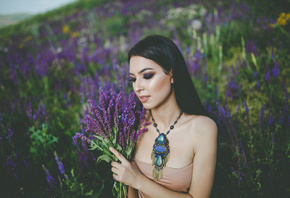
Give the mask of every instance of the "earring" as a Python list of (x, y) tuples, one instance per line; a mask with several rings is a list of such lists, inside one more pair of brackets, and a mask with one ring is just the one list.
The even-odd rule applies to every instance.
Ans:
[(171, 83), (173, 84), (174, 83), (174, 79), (172, 77), (171, 79)]

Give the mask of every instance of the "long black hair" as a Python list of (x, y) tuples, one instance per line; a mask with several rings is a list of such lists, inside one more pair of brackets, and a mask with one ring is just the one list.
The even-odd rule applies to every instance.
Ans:
[(209, 116), (203, 105), (200, 100), (192, 81), (185, 62), (184, 58), (176, 45), (173, 41), (166, 37), (159, 35), (148, 36), (140, 41), (131, 48), (128, 54), (128, 61), (129, 63), (132, 56), (140, 56), (151, 60), (155, 62), (163, 68), (165, 74), (169, 74), (169, 73), (172, 68), (172, 72), (174, 81), (173, 85), (178, 106), (185, 112), (188, 114), (191, 114)]

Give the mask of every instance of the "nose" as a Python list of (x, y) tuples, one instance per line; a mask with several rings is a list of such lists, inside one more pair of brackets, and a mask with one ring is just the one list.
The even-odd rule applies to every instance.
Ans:
[(133, 87), (135, 92), (139, 92), (144, 90), (144, 82), (143, 84), (142, 79), (138, 79), (138, 77), (133, 85), (135, 87)]

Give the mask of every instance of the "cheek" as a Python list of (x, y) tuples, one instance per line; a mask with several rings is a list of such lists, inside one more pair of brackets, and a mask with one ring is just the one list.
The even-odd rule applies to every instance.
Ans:
[(170, 79), (166, 78), (168, 77), (163, 77), (161, 78), (156, 78), (149, 83), (148, 86), (149, 87), (150, 87), (152, 91), (157, 92), (161, 93), (159, 94), (166, 93), (171, 90), (171, 86)]

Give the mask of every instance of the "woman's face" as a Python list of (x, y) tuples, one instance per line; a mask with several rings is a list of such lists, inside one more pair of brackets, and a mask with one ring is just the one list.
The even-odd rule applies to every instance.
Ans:
[(130, 81), (132, 82), (133, 88), (140, 101), (141, 101), (146, 109), (152, 109), (158, 107), (167, 101), (171, 97), (175, 97), (172, 91), (173, 87), (171, 85), (173, 82), (172, 75), (171, 71), (168, 75), (164, 73), (163, 68), (153, 61), (149, 59), (139, 56), (132, 56), (130, 60)]

